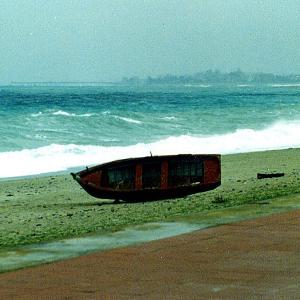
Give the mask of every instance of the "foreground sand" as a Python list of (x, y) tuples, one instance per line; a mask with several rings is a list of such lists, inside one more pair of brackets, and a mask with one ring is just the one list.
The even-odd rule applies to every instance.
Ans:
[(97, 253), (68, 260), (0, 275), (0, 299), (134, 299), (138, 298), (151, 299), (300, 299), (300, 241), (299, 237), (300, 219), (300, 209), (291, 212), (278, 214), (253, 220), (230, 224), (212, 228), (158, 241), (151, 242), (143, 245)]
[[(0, 220), (1, 233), (0, 238), (0, 249), (14, 247), (22, 245), (78, 236), (96, 232), (118, 230), (128, 225), (167, 220), (174, 217), (206, 212), (245, 204), (262, 203), (267, 202), (279, 196), (287, 196), (300, 192), (300, 149), (287, 149), (289, 150), (271, 151), (222, 156), (222, 186), (213, 191), (193, 195), (185, 198), (153, 202), (131, 204), (123, 203), (115, 205), (110, 202), (93, 198), (84, 192), (70, 176), (53, 176), (16, 180), (0, 181), (0, 205), (1, 209)], [(285, 172), (285, 176), (280, 178), (264, 180), (256, 180), (256, 172)]]

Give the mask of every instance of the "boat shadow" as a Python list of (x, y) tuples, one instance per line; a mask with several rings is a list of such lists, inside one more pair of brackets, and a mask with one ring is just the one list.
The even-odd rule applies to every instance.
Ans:
[(107, 206), (118, 205), (126, 205), (143, 204), (153, 202), (158, 202), (162, 201), (166, 202), (170, 200), (171, 199), (157, 199), (153, 200), (142, 200), (130, 201), (126, 201), (118, 200), (120, 201), (112, 200), (103, 201), (95, 202), (85, 202), (68, 204), (68, 206), (84, 207), (95, 206), (102, 206), (109, 205)]
[(68, 206), (79, 207), (93, 207), (100, 206), (111, 205), (126, 204), (126, 202), (120, 202), (108, 201), (104, 201), (102, 202), (88, 202), (76, 203), (68, 204)]

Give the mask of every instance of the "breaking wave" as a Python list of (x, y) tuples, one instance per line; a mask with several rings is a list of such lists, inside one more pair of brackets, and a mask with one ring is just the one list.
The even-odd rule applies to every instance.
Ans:
[(66, 116), (73, 117), (89, 117), (95, 115), (91, 113), (79, 114), (71, 113), (60, 110), (52, 113), (54, 115)]
[(284, 84), (272, 84), (269, 86), (274, 87), (300, 87), (300, 83), (293, 83), (291, 84), (288, 83)]
[(43, 113), (41, 111), (37, 113), (32, 113), (31, 116), (33, 117), (37, 117), (42, 115)]
[[(76, 117), (89, 117), (94, 115), (96, 114), (91, 113), (79, 114), (71, 113), (61, 110), (59, 110), (55, 112), (50, 113), (53, 115), (58, 116)], [(33, 113), (32, 112), (31, 117), (39, 117), (43, 115), (48, 114), (46, 113), (44, 113), (40, 111), (37, 113)], [(49, 114), (49, 112), (47, 113)]]
[(208, 88), (212, 86), (208, 84), (186, 84), (183, 86), (187, 87), (202, 88)]
[(167, 116), (162, 118), (164, 120), (174, 120), (177, 118), (174, 116)]
[(205, 136), (191, 136), (187, 135), (173, 136), (151, 143), (140, 143), (135, 145), (125, 146), (87, 146), (71, 144), (66, 145), (52, 144), (47, 146), (34, 149), (26, 149), (19, 151), (4, 152), (0, 153), (0, 177), (13, 177), (31, 175), (52, 172), (63, 171), (73, 167), (85, 165), (93, 165), (102, 163), (117, 159), (142, 156), (148, 156), (151, 152), (155, 155), (187, 153), (219, 153), (223, 154), (249, 152), (264, 150), (279, 149), (294, 147), (300, 147), (300, 140), (299, 136), (300, 128), (300, 121), (294, 122), (280, 122), (262, 130), (244, 129), (240, 129), (233, 132), (221, 135)]
[(138, 124), (142, 124), (142, 123), (141, 121), (130, 118), (118, 116), (116, 114), (114, 117), (119, 120), (120, 120), (130, 123)]

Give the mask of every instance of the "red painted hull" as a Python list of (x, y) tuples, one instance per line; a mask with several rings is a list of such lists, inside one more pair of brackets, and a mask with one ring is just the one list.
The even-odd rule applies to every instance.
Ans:
[(184, 155), (160, 156), (128, 159), (116, 161), (89, 168), (72, 175), (75, 180), (91, 195), (98, 198), (123, 200), (129, 202), (148, 201), (183, 197), (192, 194), (211, 190), (221, 185), (221, 160), (220, 155), (194, 155), (186, 154)]

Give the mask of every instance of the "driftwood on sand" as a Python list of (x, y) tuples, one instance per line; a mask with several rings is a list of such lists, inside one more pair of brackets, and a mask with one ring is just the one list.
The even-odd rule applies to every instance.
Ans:
[(257, 173), (257, 179), (273, 178), (278, 177), (282, 177), (286, 174), (284, 173)]

